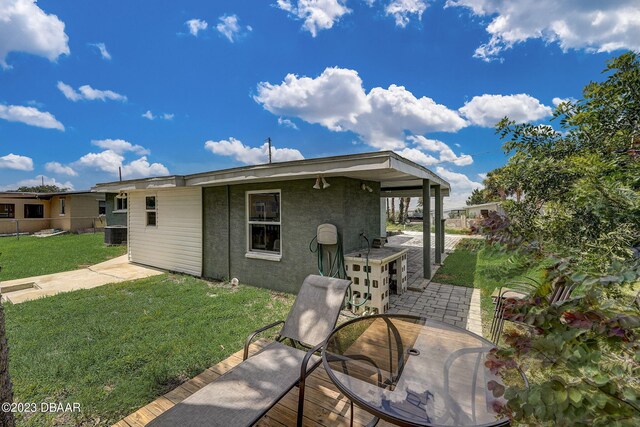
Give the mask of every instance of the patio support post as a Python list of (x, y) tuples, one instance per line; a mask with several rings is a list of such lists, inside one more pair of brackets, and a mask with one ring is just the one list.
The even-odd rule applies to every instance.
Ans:
[(431, 235), (430, 231), (431, 227), (431, 190), (430, 192), (431, 182), (429, 179), (423, 179), (422, 191), (423, 203), (423, 278), (430, 280), (431, 278)]
[(441, 186), (436, 184), (434, 193), (435, 203), (435, 215), (434, 219), (435, 225), (435, 264), (437, 265), (441, 264), (442, 260), (442, 241), (441, 237), (443, 233), (442, 220), (442, 207)]

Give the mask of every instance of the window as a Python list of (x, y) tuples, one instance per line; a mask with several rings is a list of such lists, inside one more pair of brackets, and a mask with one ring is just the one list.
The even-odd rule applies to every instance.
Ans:
[(60, 198), (60, 215), (65, 215), (65, 206), (66, 202), (65, 198)]
[(0, 218), (15, 218), (15, 204), (0, 204)]
[(115, 197), (115, 210), (118, 211), (125, 211), (128, 209), (127, 196), (125, 195), (120, 195)]
[(101, 215), (105, 215), (106, 213), (106, 201), (100, 200), (98, 202), (98, 214)]
[(146, 226), (157, 226), (157, 211), (156, 196), (145, 196), (146, 219)]
[(280, 190), (272, 190), (261, 192), (247, 192), (247, 199), (248, 239), (248, 252), (261, 253), (267, 255), (281, 255), (281, 241)]
[(25, 219), (34, 218), (44, 218), (44, 206), (40, 204), (25, 204), (24, 207), (24, 217)]

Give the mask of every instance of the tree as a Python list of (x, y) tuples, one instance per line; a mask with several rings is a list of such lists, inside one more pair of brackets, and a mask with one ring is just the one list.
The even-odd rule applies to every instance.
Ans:
[[(633, 150), (633, 142), (640, 133), (640, 63), (637, 53), (628, 52), (610, 61), (605, 71), (609, 75), (604, 81), (591, 83), (584, 88), (582, 100), (561, 103), (554, 113), (554, 120), (559, 123), (560, 131), (546, 125), (517, 124), (505, 118), (498, 126), (507, 153), (512, 155), (507, 164), (488, 175), (489, 188), (501, 197), (515, 195), (515, 200), (506, 200), (503, 204), (507, 216), (493, 214), (481, 225), (486, 235), (501, 248), (527, 253), (531, 260), (547, 259), (550, 265), (537, 291), (531, 297), (506, 301), (505, 317), (530, 325), (529, 329), (505, 333), (506, 347), (494, 352), (487, 364), (495, 372), (504, 372), (505, 368), (521, 362), (539, 371), (529, 378), (529, 387), (489, 385), (495, 395), (507, 398), (503, 412), (528, 425), (636, 425), (640, 415), (640, 315), (632, 297), (640, 287), (640, 161)], [(558, 285), (575, 287), (574, 297), (560, 304), (549, 304), (547, 297)]]
[(68, 188), (60, 187), (53, 185), (39, 185), (37, 186), (24, 186), (20, 187), (15, 191), (20, 192), (24, 192), (45, 193), (51, 193), (64, 192), (69, 190)]
[(395, 198), (391, 198), (391, 215), (390, 220), (393, 224), (394, 223), (396, 222), (395, 203)]
[(403, 223), (404, 223), (405, 211), (405, 199), (404, 197), (400, 197), (399, 207), (398, 222)]
[(499, 201), (501, 198), (493, 196), (485, 189), (473, 189), (471, 195), (467, 198), (466, 203), (469, 206), (487, 203), (492, 202)]

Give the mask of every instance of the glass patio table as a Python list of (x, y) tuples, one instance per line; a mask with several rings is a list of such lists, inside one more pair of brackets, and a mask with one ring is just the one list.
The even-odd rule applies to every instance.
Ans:
[(502, 382), (485, 367), (486, 356), (494, 346), (491, 342), (466, 330), (445, 323), (407, 315), (374, 315), (351, 320), (337, 327), (329, 337), (322, 353), (323, 365), (331, 380), (344, 395), (352, 401), (351, 421), (353, 425), (353, 402), (376, 417), (369, 425), (375, 425), (379, 418), (401, 426), (496, 426), (509, 425), (509, 420), (498, 415), (494, 409), (496, 401), (504, 403), (503, 398), (494, 398), (487, 386), (489, 381)]

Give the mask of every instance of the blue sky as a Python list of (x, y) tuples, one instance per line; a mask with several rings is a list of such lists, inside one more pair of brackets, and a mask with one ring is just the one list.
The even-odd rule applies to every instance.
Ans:
[(640, 0), (610, 2), (535, 0), (350, 0), (188, 1), (174, 2), (140, 1), (0, 0), (0, 190), (41, 181), (81, 189), (116, 179), (119, 165), (127, 178), (196, 172), (265, 162), (264, 139), (272, 137), (276, 161), (391, 149), (438, 172), (455, 186), (449, 207), (462, 204), (472, 188), (480, 186), (483, 174), (507, 161), (492, 125), (506, 114), (519, 120), (548, 124), (554, 104), (563, 99), (580, 97), (582, 87), (591, 80), (600, 79), (606, 60), (629, 49), (640, 50)]

